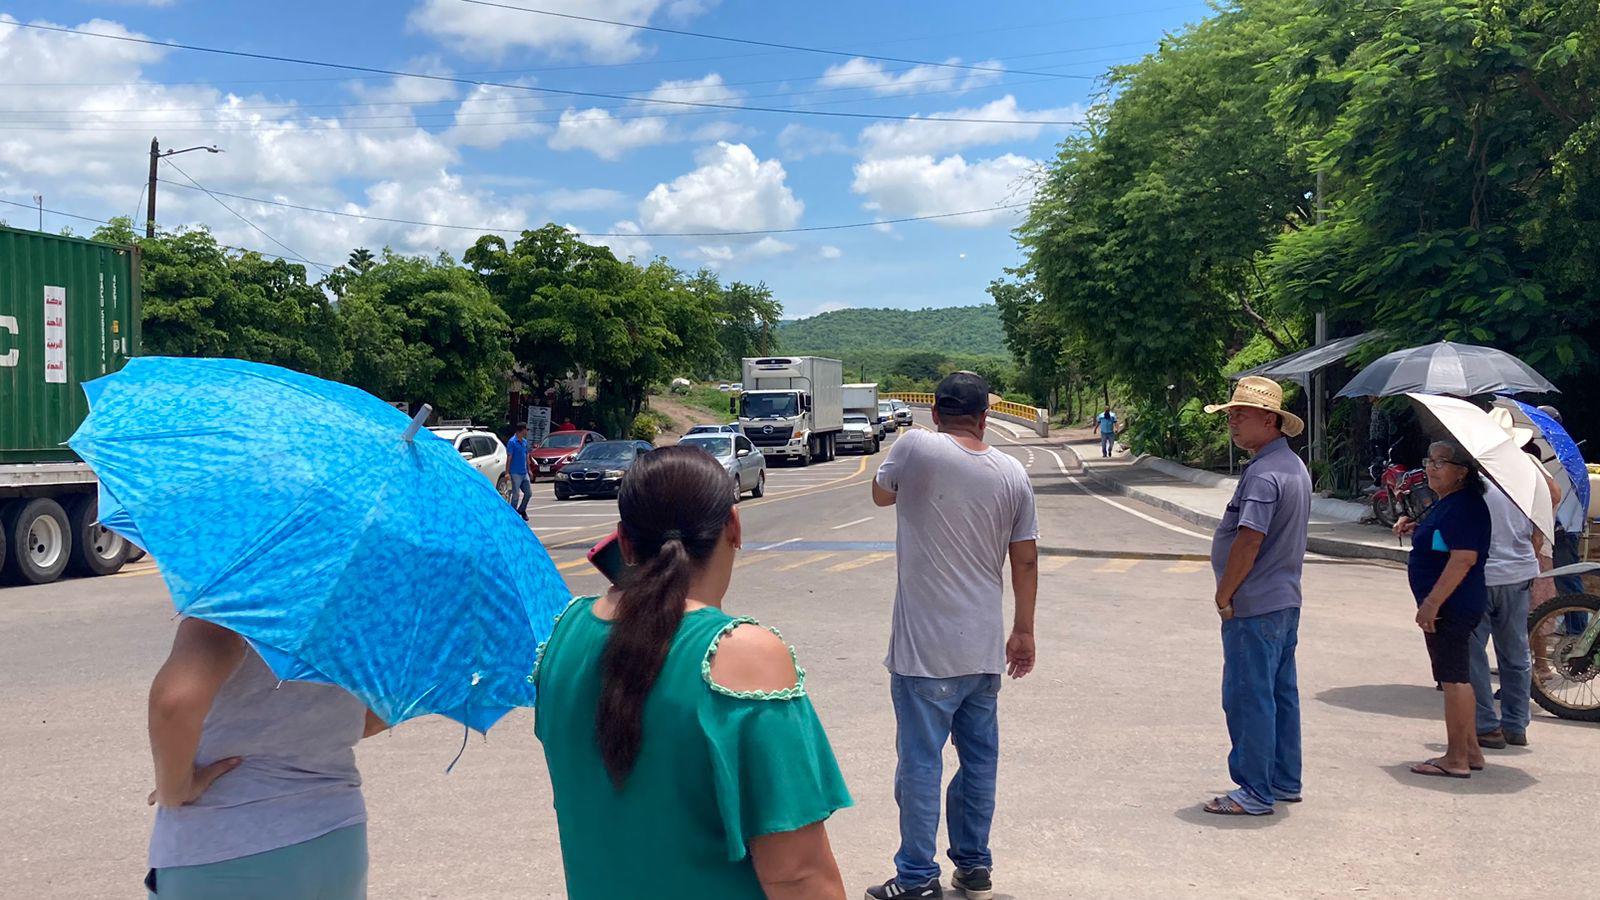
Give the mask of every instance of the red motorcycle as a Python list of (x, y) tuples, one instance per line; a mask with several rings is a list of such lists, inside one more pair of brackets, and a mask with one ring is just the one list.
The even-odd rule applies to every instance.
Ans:
[(1425, 470), (1421, 468), (1408, 469), (1393, 458), (1398, 442), (1389, 448), (1384, 462), (1374, 462), (1369, 471), (1374, 483), (1374, 490), (1371, 496), (1372, 509), (1377, 520), (1385, 526), (1393, 526), (1402, 515), (1419, 521), (1438, 498), (1427, 484)]

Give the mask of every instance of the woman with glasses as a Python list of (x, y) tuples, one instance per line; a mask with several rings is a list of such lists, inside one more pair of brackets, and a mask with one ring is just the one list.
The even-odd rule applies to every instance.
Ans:
[(1418, 607), (1415, 622), (1423, 630), (1434, 676), (1444, 689), (1447, 750), (1443, 756), (1413, 765), (1411, 771), (1419, 775), (1465, 779), (1484, 766), (1484, 756), (1477, 742), (1474, 693), (1470, 680), (1469, 650), (1472, 633), (1486, 611), (1488, 597), (1484, 569), (1491, 538), (1491, 515), (1483, 497), (1485, 484), (1474, 461), (1457, 443), (1442, 441), (1431, 444), (1425, 463), (1427, 481), (1439, 499), (1418, 522), (1403, 516), (1394, 527), (1396, 535), (1411, 535), (1413, 540), (1408, 563), (1408, 579)]

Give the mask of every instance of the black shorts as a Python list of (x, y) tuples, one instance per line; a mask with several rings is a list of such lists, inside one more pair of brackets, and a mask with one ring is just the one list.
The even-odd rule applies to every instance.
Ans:
[(1469, 651), (1471, 637), (1478, 621), (1464, 616), (1441, 616), (1435, 623), (1435, 632), (1425, 634), (1425, 640), (1431, 663), (1433, 676), (1436, 681), (1442, 683), (1470, 683)]

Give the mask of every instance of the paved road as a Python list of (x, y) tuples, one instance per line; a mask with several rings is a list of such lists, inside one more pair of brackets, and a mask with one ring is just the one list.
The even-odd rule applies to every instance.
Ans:
[[(1072, 460), (1056, 447), (1000, 429), (990, 440), (1028, 465), (1040, 498), (1044, 550), (1037, 672), (1003, 691), (1001, 795), (993, 839), (1001, 896), (1032, 898), (1123, 896), (1456, 896), (1473, 889), (1511, 896), (1591, 896), (1595, 834), (1600, 833), (1599, 729), (1540, 716), (1529, 733), (1533, 747), (1491, 754), (1491, 769), (1463, 783), (1409, 776), (1404, 764), (1441, 750), (1442, 724), (1401, 571), (1394, 567), (1326, 562), (1309, 565), (1301, 660), (1309, 800), (1270, 819), (1235, 821), (1200, 815), (1197, 803), (1226, 789), (1226, 737), (1218, 702), (1219, 649), (1205, 554), (1209, 540), (1184, 523), (1124, 500), (1095, 496), (1071, 480)], [(143, 722), (144, 693), (171, 640), (170, 605), (152, 566), (142, 564), (112, 578), (0, 590), (0, 679), (5, 699), (0, 746), (6, 769), (0, 897), (140, 897), (150, 778)], [(867, 483), (881, 456), (772, 470), (767, 499), (744, 501), (748, 536), (727, 607), (779, 626), (795, 645), (857, 803), (829, 823), (851, 894), (888, 875), (897, 839), (891, 786), (893, 722), (882, 661), (894, 584), (893, 515), (871, 505)], [(444, 721), (416, 721), (365, 743), (360, 752), (372, 818), (372, 896), (386, 898), (562, 897), (559, 856), (546, 776), (528, 712), (519, 712), (470, 746), (452, 775), (443, 774), (463, 735)], [(615, 522), (613, 501), (555, 502), (543, 484), (532, 507), (536, 528), (578, 594), (601, 589), (582, 552)]]

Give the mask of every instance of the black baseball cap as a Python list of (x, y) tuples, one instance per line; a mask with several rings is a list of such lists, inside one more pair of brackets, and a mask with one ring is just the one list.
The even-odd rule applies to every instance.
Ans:
[(957, 371), (946, 376), (935, 389), (935, 407), (938, 411), (954, 415), (978, 415), (989, 408), (989, 386), (981, 376), (969, 371)]

